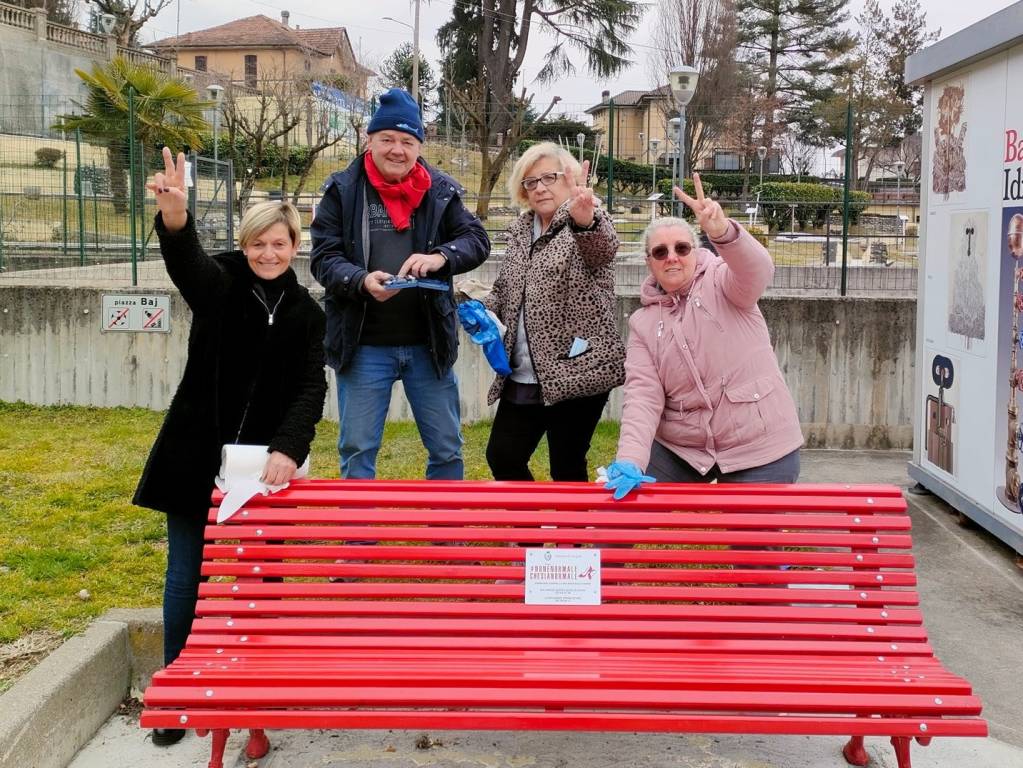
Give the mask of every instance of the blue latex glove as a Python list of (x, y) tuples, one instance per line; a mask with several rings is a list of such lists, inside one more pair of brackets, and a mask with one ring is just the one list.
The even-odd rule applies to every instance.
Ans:
[(607, 476), (608, 480), (604, 487), (608, 490), (614, 490), (613, 499), (620, 500), (642, 484), (656, 482), (655, 478), (644, 474), (634, 463), (626, 461), (615, 461), (607, 469)]
[(473, 342), (481, 346), (488, 362), (497, 374), (508, 376), (511, 370), (500, 332), (495, 322), (488, 314), (482, 303), (477, 300), (471, 300), (458, 305), (458, 315), (460, 323)]

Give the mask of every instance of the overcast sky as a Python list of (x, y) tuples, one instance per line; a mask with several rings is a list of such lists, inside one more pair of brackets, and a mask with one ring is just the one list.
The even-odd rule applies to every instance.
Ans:
[[(281, 10), (290, 10), (292, 24), (304, 27), (345, 26), (357, 53), (368, 66), (375, 67), (400, 43), (412, 38), (411, 30), (381, 17), (389, 16), (412, 25), (414, 4), (408, 0), (337, 0), (330, 4), (314, 0), (177, 0), (150, 24), (143, 36), (146, 41), (213, 26), (238, 18), (259, 14), (279, 19)], [(634, 46), (633, 65), (613, 81), (599, 82), (583, 73), (544, 87), (535, 86), (531, 81), (542, 64), (543, 53), (550, 43), (531, 39), (524, 69), (528, 89), (536, 94), (535, 103), (543, 108), (553, 95), (561, 96), (562, 102), (556, 112), (577, 113), (599, 101), (601, 90), (647, 89), (654, 86), (648, 63), (651, 22), (656, 1), (651, 0), (645, 20), (631, 42)], [(930, 29), (940, 27), (944, 38), (1014, 3), (1007, 0), (922, 0)], [(420, 45), (426, 58), (433, 64), (439, 59), (434, 33), (451, 15), (453, 0), (422, 0), (420, 23)], [(862, 7), (862, 0), (851, 0), (854, 14)], [(880, 0), (883, 7), (890, 7), (892, 0)]]

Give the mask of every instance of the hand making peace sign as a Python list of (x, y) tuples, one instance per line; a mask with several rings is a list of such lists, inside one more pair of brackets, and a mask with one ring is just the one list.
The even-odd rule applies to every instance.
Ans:
[(145, 186), (156, 195), (157, 204), (162, 215), (164, 225), (167, 230), (173, 232), (184, 228), (187, 222), (187, 195), (185, 183), (186, 158), (183, 152), (178, 153), (176, 164), (169, 148), (164, 147), (163, 156), (165, 167), (164, 172), (155, 174), (153, 181)]
[(585, 160), (582, 165), (582, 180), (580, 184), (571, 169), (565, 168), (565, 179), (569, 189), (569, 212), (576, 226), (584, 229), (589, 227), (593, 224), (595, 208), (599, 205), (599, 200), (594, 194), (592, 188), (588, 187), (590, 160)]
[(705, 197), (699, 174), (694, 172), (693, 179), (697, 198), (692, 198), (677, 186), (673, 188), (676, 199), (682, 201), (695, 213), (701, 229), (712, 239), (720, 239), (726, 235), (730, 227), (729, 219), (725, 215), (720, 205), (717, 201)]

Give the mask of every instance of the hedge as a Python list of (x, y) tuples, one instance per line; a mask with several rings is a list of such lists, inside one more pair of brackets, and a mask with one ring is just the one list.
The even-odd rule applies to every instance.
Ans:
[[(841, 211), (843, 195), (842, 189), (823, 184), (782, 182), (771, 181), (753, 188), (754, 195), (759, 192), (762, 217), (772, 230), (790, 229), (793, 217), (801, 229), (823, 227), (829, 211)], [(860, 215), (870, 203), (870, 193), (853, 190), (850, 194), (850, 223), (857, 223)]]

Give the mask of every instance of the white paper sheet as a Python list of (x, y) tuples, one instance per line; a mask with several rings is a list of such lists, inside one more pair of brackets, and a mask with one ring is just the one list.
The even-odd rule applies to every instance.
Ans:
[[(217, 522), (222, 523), (229, 519), (256, 494), (268, 495), (288, 487), (288, 483), (281, 485), (268, 485), (260, 481), (268, 456), (268, 445), (244, 445), (233, 444), (222, 447), (222, 461), (219, 474), (215, 479), (216, 486), (225, 495), (218, 510)], [(300, 479), (308, 476), (309, 468), (309, 456), (295, 472), (294, 479)]]

